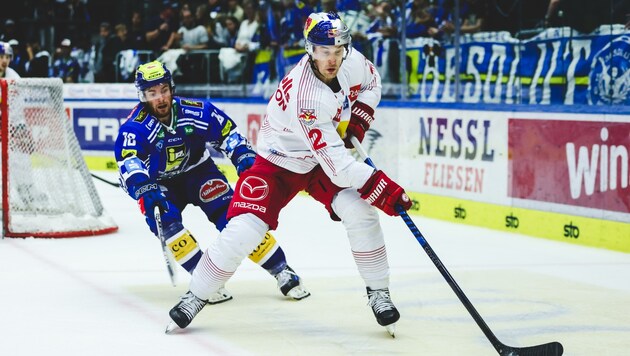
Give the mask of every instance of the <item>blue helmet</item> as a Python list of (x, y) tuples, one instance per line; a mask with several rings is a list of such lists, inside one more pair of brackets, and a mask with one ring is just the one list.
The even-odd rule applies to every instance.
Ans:
[(346, 48), (346, 52), (350, 50), (351, 40), (350, 29), (342, 20), (336, 12), (320, 12), (310, 14), (306, 21), (303, 33), (305, 40), (305, 48), (308, 54), (312, 55), (314, 45), (334, 46), (338, 45), (342, 45)]
[(0, 55), (8, 55), (10, 58), (11, 60), (13, 57), (13, 49), (11, 45), (7, 42), (1, 42), (0, 40)]
[(172, 91), (175, 87), (171, 72), (166, 66), (166, 65), (156, 60), (148, 63), (142, 64), (137, 68), (136, 73), (135, 84), (139, 97), (141, 101), (146, 101), (144, 94), (144, 90), (163, 83), (168, 83)]

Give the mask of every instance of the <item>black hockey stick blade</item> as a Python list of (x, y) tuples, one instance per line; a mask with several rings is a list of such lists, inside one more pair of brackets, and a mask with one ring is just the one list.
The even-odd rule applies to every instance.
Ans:
[(500, 355), (509, 356), (554, 356), (563, 354), (563, 346), (558, 342), (551, 342), (549, 343), (527, 347), (512, 347), (502, 344), (498, 345), (494, 345)]
[[(397, 204), (396, 209), (403, 220), (418, 242), (459, 299), (498, 353), (503, 356), (561, 356), (563, 353), (563, 346), (558, 342), (554, 342), (528, 347), (511, 347), (501, 343), (486, 323), (442, 262), (426, 240), (411, 218), (401, 206)], [(351, 137), (351, 141), (359, 154), (365, 162), (373, 168), (377, 168), (365, 151), (356, 137)]]

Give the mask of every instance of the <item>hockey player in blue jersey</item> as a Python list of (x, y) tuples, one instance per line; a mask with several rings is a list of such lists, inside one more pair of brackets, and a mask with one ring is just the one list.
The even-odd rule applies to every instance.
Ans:
[[(141, 102), (134, 108), (120, 129), (115, 145), (115, 156), (119, 169), (121, 185), (126, 192), (137, 201), (152, 232), (157, 235), (156, 222), (153, 213), (155, 206), (161, 207), (164, 237), (177, 262), (191, 274), (203, 254), (193, 236), (183, 225), (181, 211), (190, 204), (200, 207), (220, 232), (227, 224), (226, 212), (233, 195), (233, 191), (226, 178), (211, 158), (208, 146), (225, 154), (235, 166), (239, 175), (252, 166), (256, 155), (246, 138), (242, 136), (233, 120), (207, 100), (187, 99), (174, 96), (175, 86), (170, 72), (162, 62), (154, 61), (138, 66), (136, 73), (135, 84)], [(271, 234), (267, 233), (249, 258), (266, 270), (277, 279), (279, 289), (286, 296), (298, 300), (310, 295), (295, 272), (289, 267), (282, 249)], [(214, 304), (232, 299), (231, 295), (222, 287), (208, 302)]]

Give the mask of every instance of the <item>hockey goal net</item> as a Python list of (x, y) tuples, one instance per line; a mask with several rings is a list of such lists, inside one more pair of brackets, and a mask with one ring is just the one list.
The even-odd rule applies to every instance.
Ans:
[(2, 180), (1, 205), (3, 236), (12, 237), (72, 237), (96, 235), (114, 232), (119, 228), (103, 207), (82, 154), (70, 120), (63, 104), (63, 81), (55, 78), (25, 78), (13, 80), (0, 79), (1, 143), (1, 164)]

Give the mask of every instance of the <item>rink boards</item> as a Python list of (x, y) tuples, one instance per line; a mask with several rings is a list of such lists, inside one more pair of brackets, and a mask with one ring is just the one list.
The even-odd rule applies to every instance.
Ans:
[[(576, 244), (630, 252), (630, 189), (629, 185), (630, 147), (630, 112), (617, 107), (443, 104), (432, 104), (384, 100), (376, 111), (374, 123), (363, 144), (376, 165), (395, 178), (411, 194), (415, 204), (410, 213), (461, 223), (518, 233)], [(67, 85), (64, 92), (65, 103), (90, 170), (116, 170), (112, 152), (119, 125), (137, 102), (133, 85), (119, 85), (97, 86)], [(266, 106), (266, 101), (255, 99), (218, 99), (213, 102), (231, 116), (254, 145)], [(233, 181), (236, 177), (228, 160), (215, 157)]]

